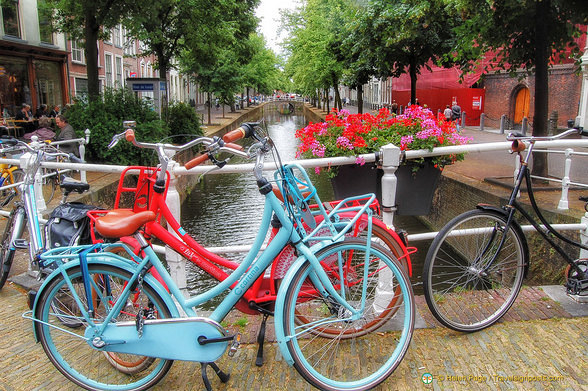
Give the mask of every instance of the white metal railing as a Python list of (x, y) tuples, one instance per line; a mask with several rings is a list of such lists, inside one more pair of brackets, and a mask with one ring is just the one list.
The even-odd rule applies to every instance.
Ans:
[[(384, 172), (382, 179), (382, 195), (383, 221), (392, 227), (396, 202), (395, 198), (397, 181), (395, 172), (401, 162), (401, 150), (392, 144), (382, 147), (381, 153), (382, 168)], [(254, 164), (230, 164), (220, 168), (208, 166), (198, 166), (188, 171), (172, 160), (168, 168), (172, 175), (167, 197), (167, 202), (175, 216), (180, 221), (179, 209), (180, 201), (179, 194), (176, 189), (176, 177), (182, 175), (213, 175), (233, 173), (250, 173), (253, 169)], [(423, 150), (406, 151), (404, 156), (407, 160), (425, 157), (464, 153), (470, 153), (494, 151), (510, 151), (511, 142), (494, 142), (492, 143), (474, 144), (434, 148), (433, 151)], [(121, 173), (128, 166), (65, 163), (50, 162), (42, 165), (52, 168), (63, 169), (69, 168), (84, 171), (89, 171), (111, 173)], [(337, 165), (353, 164), (357, 161), (355, 157), (337, 157), (331, 158), (296, 160), (296, 163), (306, 168), (321, 167)], [(569, 139), (565, 140), (541, 141), (536, 142), (536, 147), (549, 149), (554, 148), (588, 147), (588, 139)], [(560, 224), (555, 227), (561, 230), (580, 230), (583, 243), (588, 243), (588, 212), (579, 224)], [(248, 246), (213, 248), (212, 251), (223, 253), (248, 251)], [(419, 234), (412, 234), (408, 237), (410, 241), (419, 241), (433, 238), (437, 232)], [(360, 155), (367, 162), (374, 162), (376, 158), (375, 153)], [(11, 159), (0, 159), (1, 163), (19, 164), (19, 160)], [(265, 166), (268, 172), (274, 169), (270, 161)], [(532, 226), (525, 226), (525, 230), (533, 229)], [(169, 250), (166, 256), (170, 257)]]

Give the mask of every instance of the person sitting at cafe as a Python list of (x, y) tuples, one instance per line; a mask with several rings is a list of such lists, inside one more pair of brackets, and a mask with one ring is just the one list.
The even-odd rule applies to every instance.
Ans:
[[(60, 114), (55, 119), (57, 125), (60, 129), (59, 133), (55, 139), (55, 141), (71, 140), (77, 138), (76, 134), (73, 128), (67, 121), (64, 115)], [(67, 153), (74, 153), (79, 158), (79, 151), (78, 144), (74, 143), (69, 143), (67, 144), (63, 144), (59, 146), (61, 151)]]
[(39, 128), (32, 132), (24, 134), (23, 138), (26, 140), (31, 140), (32, 136), (37, 136), (39, 141), (48, 140), (52, 140), (55, 136), (55, 132), (51, 128), (52, 120), (46, 116), (39, 117)]
[(15, 120), (24, 121), (28, 121), (32, 120), (32, 117), (30, 113), (30, 107), (27, 103), (23, 103), (21, 107), (21, 110), (18, 111), (15, 116)]
[(39, 119), (44, 116), (49, 116), (49, 113), (47, 109), (47, 105), (45, 104), (41, 104), (39, 108), (37, 110), (35, 114), (35, 117)]
[(50, 111), (49, 117), (54, 117), (52, 118), (58, 117), (56, 116), (60, 114), (60, 107), (59, 105), (55, 105), (51, 112)]

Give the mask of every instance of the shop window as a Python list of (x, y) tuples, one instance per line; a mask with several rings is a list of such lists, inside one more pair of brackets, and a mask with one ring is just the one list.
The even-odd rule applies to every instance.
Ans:
[(50, 61), (35, 60), (34, 63), (36, 80), (35, 81), (38, 94), (38, 104), (47, 104), (49, 108), (58, 105), (63, 105), (62, 97), (61, 66), (59, 63)]
[(1, 8), (2, 10), (2, 15), (4, 34), (10, 36), (21, 38), (20, 22), (19, 1), (17, 0), (3, 0)]
[(106, 79), (105, 83), (105, 87), (110, 88), (114, 87), (113, 86), (113, 69), (112, 54), (105, 53), (105, 75)]
[(52, 20), (53, 20), (53, 9), (49, 6), (45, 0), (38, 0), (38, 12), (39, 22), (40, 38), (41, 42), (53, 44), (54, 42), (54, 36)]
[(20, 108), (22, 103), (31, 103), (31, 92), (29, 87), (28, 70), (26, 60), (18, 58), (10, 57), (0, 56), (0, 104), (2, 107), (2, 113), (8, 116), (13, 117)]
[(72, 40), (71, 43), (71, 50), (72, 62), (75, 62), (85, 64), (84, 49), (82, 44), (80, 41)]

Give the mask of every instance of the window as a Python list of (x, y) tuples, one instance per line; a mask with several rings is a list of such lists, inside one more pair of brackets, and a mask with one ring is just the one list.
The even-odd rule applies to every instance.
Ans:
[(125, 56), (133, 56), (136, 54), (135, 45), (135, 41), (132, 37), (128, 35), (127, 29), (123, 29), (124, 52)]
[(21, 38), (20, 23), (19, 0), (2, 0), (2, 14), (4, 33), (6, 35)]
[(115, 67), (116, 79), (116, 83), (118, 87), (122, 87), (124, 86), (123, 77), (123, 61), (122, 57), (116, 55), (115, 60)]
[(72, 40), (71, 43), (71, 48), (72, 62), (82, 63), (83, 65), (85, 62), (83, 44), (79, 41)]
[(51, 7), (47, 4), (46, 0), (39, 0), (37, 4), (38, 4), (38, 14), (39, 22), (40, 38), (41, 42), (53, 44), (54, 42), (53, 27), (52, 23), (53, 17), (53, 11)]
[(62, 79), (61, 74), (62, 68), (60, 64), (56, 62), (40, 60), (36, 60), (33, 62), (35, 71), (36, 81), (38, 96), (38, 104), (47, 104), (49, 107), (62, 104), (62, 85), (61, 81)]
[(75, 78), (75, 94), (77, 98), (86, 98), (88, 94), (88, 83), (87, 79), (77, 78)]
[(105, 77), (106, 75), (105, 87), (112, 88), (113, 86), (113, 69), (112, 54), (105, 53)]
[(119, 25), (112, 29), (112, 37), (113, 45), (117, 47), (122, 47), (121, 38), (121, 26)]

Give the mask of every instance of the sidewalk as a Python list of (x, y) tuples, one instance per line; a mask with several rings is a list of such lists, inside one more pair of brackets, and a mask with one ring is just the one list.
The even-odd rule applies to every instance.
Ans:
[[(537, 318), (544, 315), (538, 311), (528, 314), (531, 320), (503, 321), (485, 330), (471, 334), (462, 334), (440, 327), (415, 330), (409, 350), (400, 366), (378, 390), (586, 390), (588, 386), (585, 374), (588, 373), (588, 342), (585, 333), (588, 328), (588, 318), (563, 315), (547, 319)], [(30, 320), (22, 319), (21, 314), (27, 310), (25, 294), (9, 283), (0, 293), (0, 364), (3, 368), (0, 391), (29, 390), (78, 390), (59, 373), (47, 359), (40, 344), (34, 342)], [(214, 390), (281, 390), (285, 389), (310, 390), (309, 386), (295, 370), (285, 364), (275, 343), (266, 343), (264, 367), (255, 367), (256, 344), (243, 344), (233, 359), (224, 355), (218, 363), (220, 368), (232, 374), (229, 382), (222, 385), (216, 377), (210, 376)], [(177, 361), (164, 380), (152, 390), (203, 390), (199, 363)], [(426, 385), (421, 380), (424, 373), (433, 374), (433, 384)], [(538, 300), (545, 310), (558, 304), (549, 300)], [(259, 323), (259, 319), (246, 328), (255, 332)], [(373, 338), (381, 338), (377, 332)]]

